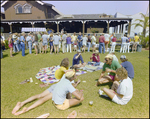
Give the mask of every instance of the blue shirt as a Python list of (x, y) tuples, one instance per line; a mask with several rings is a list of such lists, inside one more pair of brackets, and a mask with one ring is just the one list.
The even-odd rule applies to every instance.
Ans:
[(79, 54), (75, 54), (73, 58), (73, 65), (78, 64), (79, 64), (80, 59), (83, 64), (84, 62), (82, 56), (81, 55), (76, 59), (75, 57)]
[[(24, 36), (20, 36), (20, 40), (22, 44), (23, 43), (26, 41), (25, 40)], [(23, 42), (23, 41), (24, 41), (24, 42)]]
[(53, 44), (58, 45), (60, 40), (61, 40), (60, 36), (56, 35), (53, 37)]
[(122, 67), (123, 67), (127, 70), (128, 74), (129, 79), (130, 78), (134, 78), (134, 70), (133, 65), (128, 61), (123, 62), (121, 63)]
[(80, 40), (78, 41), (82, 40), (82, 35), (78, 35), (78, 38), (76, 38)]
[(123, 37), (121, 38), (122, 42), (122, 43), (126, 43), (126, 39), (127, 40), (129, 39), (127, 37)]

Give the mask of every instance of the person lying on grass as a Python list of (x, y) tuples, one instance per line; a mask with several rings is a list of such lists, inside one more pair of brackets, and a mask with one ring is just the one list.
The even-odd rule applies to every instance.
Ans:
[[(56, 97), (60, 95), (60, 96), (64, 96), (62, 97), (60, 97), (62, 102), (63, 101), (69, 102), (69, 105), (68, 103), (64, 103), (66, 104), (70, 107), (79, 103), (84, 100), (83, 96), (83, 92), (81, 90), (80, 92), (76, 89), (75, 88), (78, 84), (79, 84), (80, 80), (76, 81), (78, 82), (74, 84), (74, 88), (73, 86), (72, 84), (71, 86), (71, 81), (74, 82), (72, 81), (76, 78), (75, 71), (73, 70), (69, 70), (69, 71), (64, 74), (64, 75), (58, 83), (54, 84), (51, 86), (46, 90), (40, 94), (39, 94), (32, 96), (26, 100), (22, 102), (18, 102), (16, 106), (14, 108), (12, 112), (12, 114), (17, 115), (19, 115), (28, 111), (38, 106), (51, 99), (52, 99), (52, 98), (53, 93), (56, 98), (56, 99), (53, 100), (56, 101), (57, 101), (58, 98)], [(31, 102), (32, 101), (36, 99), (38, 99), (35, 103), (28, 107), (24, 107), (22, 111), (18, 111), (21, 107), (27, 103)], [(69, 100), (64, 98), (65, 96), (66, 98), (66, 96), (69, 91), (77, 98), (75, 99), (69, 99)], [(60, 91), (62, 91), (64, 92), (60, 94)], [(60, 106), (62, 105), (58, 105), (58, 107)], [(56, 89), (56, 90), (53, 89), (57, 88)], [(55, 92), (56, 94), (54, 94)]]
[[(113, 85), (111, 89), (105, 88), (103, 88), (104, 93), (106, 93), (106, 95), (112, 99), (112, 101), (118, 104), (124, 105), (128, 103), (131, 99), (133, 95), (133, 85), (132, 80), (128, 77), (128, 73), (126, 69), (124, 67), (120, 67), (122, 68), (118, 68), (116, 71), (116, 76), (117, 74), (118, 78), (117, 80), (113, 82)], [(120, 83), (120, 85), (118, 81), (122, 82)], [(102, 95), (102, 90), (101, 93), (100, 95)]]
[(91, 60), (92, 58), (92, 61), (92, 62), (89, 62), (88, 61), (88, 65), (91, 64), (93, 64), (93, 63), (91, 63), (94, 62), (94, 65), (95, 66), (100, 65), (100, 61), (99, 52), (97, 49), (92, 55), (90, 58)]
[[(117, 76), (115, 76), (116, 70), (117, 69), (121, 67), (121, 65), (119, 64), (120, 63), (115, 60), (113, 60), (113, 56), (110, 54), (109, 54), (105, 56), (105, 61), (107, 62), (104, 63), (102, 72), (96, 84), (97, 87), (100, 83), (101, 84), (111, 82), (113, 82), (116, 78), (117, 80)], [(109, 75), (104, 76), (105, 72), (110, 73)]]
[[(71, 66), (74, 66), (76, 68), (84, 67), (86, 64), (83, 60), (82, 56), (81, 55), (81, 51), (79, 50), (77, 50), (77, 54), (74, 55), (73, 60), (73, 65)], [(82, 64), (78, 62), (80, 62), (81, 60)]]

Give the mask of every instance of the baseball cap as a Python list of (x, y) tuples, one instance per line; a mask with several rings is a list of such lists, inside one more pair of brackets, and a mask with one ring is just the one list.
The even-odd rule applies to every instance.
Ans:
[(126, 59), (126, 56), (125, 55), (121, 55), (120, 59)]
[(104, 57), (106, 58), (113, 59), (113, 55), (111, 54), (109, 54)]
[(137, 35), (137, 33), (134, 34)]
[(67, 78), (71, 78), (73, 75), (74, 77), (75, 71), (74, 69), (70, 69), (66, 71), (65, 74), (66, 79)]

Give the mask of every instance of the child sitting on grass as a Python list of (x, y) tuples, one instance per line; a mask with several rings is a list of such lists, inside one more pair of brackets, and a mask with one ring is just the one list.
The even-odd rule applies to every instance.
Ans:
[(91, 60), (92, 58), (92, 62), (88, 62), (88, 65), (94, 65), (95, 66), (100, 65), (100, 61), (99, 52), (97, 49), (92, 55), (90, 58)]

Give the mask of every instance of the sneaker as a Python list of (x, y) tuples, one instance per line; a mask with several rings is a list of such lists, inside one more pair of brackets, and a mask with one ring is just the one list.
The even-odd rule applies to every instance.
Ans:
[(99, 90), (99, 94), (102, 95), (103, 93), (103, 92), (100, 88)]

